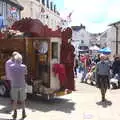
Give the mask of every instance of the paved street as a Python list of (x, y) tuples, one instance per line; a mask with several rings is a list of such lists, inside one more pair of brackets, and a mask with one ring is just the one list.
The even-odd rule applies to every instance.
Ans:
[[(79, 79), (75, 79), (76, 83), (76, 91), (71, 94), (58, 98), (48, 102), (40, 99), (30, 100), (27, 101), (27, 108), (26, 110), (27, 114), (27, 118), (24, 120), (120, 120), (120, 109), (119, 111), (120, 106), (119, 101), (120, 103), (120, 89), (114, 90), (109, 90), (107, 93), (107, 99), (110, 100), (107, 104), (101, 104), (99, 90), (93, 86), (86, 84), (82, 83), (81, 84)], [(9, 99), (0, 97), (0, 120), (6, 120), (11, 119), (11, 113), (8, 113), (9, 107)], [(18, 120), (21, 118), (21, 112), (19, 109)]]

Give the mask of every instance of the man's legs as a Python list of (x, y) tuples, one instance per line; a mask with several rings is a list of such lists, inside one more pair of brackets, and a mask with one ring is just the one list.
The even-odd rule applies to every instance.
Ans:
[(12, 116), (13, 116), (14, 120), (17, 116), (17, 101), (15, 100), (13, 100), (13, 112), (14, 112)]
[(20, 88), (20, 98), (19, 98), (21, 102), (22, 107), (21, 105), (22, 109), (22, 118), (25, 118), (26, 116), (25, 107), (25, 103), (26, 97), (25, 88)]
[(18, 93), (18, 89), (16, 88), (11, 88), (11, 97), (13, 101), (12, 105), (13, 111), (13, 118), (15, 119), (17, 116), (17, 105)]
[(105, 100), (105, 96), (107, 89), (108, 88), (102, 87), (101, 87), (100, 91), (101, 89), (101, 95), (103, 103), (106, 99)]
[(86, 74), (87, 74), (87, 70), (88, 69), (84, 68), (82, 79), (83, 82), (87, 83)]
[(22, 106), (22, 118), (25, 118), (26, 117), (25, 106), (25, 101), (23, 101), (21, 102)]
[(101, 90), (101, 93), (102, 101), (105, 101), (105, 93), (104, 88), (99, 89)]

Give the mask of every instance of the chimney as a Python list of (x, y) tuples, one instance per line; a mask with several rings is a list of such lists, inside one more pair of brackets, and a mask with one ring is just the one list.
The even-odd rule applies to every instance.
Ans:
[(50, 2), (50, 9), (53, 10), (53, 2)]

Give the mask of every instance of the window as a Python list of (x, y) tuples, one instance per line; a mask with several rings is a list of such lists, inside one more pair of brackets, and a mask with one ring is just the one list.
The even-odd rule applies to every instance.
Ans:
[(50, 9), (53, 10), (53, 2), (50, 2)]
[(42, 0), (42, 4), (45, 5), (45, 0)]
[(47, 8), (51, 7), (49, 5), (49, 0), (47, 0)]
[[(17, 19), (18, 21), (20, 16), (19, 11), (16, 7), (9, 4), (7, 4), (7, 16), (6, 14), (7, 18), (7, 22), (8, 26), (11, 26)], [(5, 8), (6, 8), (6, 7), (5, 6)]]
[(78, 48), (82, 50), (88, 50), (89, 49), (88, 46), (79, 46)]
[(81, 44), (85, 43), (84, 42), (84, 40), (81, 40)]
[(52, 59), (58, 58), (58, 43), (53, 42), (52, 45)]
[(54, 12), (56, 12), (56, 5), (54, 5)]
[(84, 33), (81, 33), (81, 37), (84, 38)]
[(2, 15), (3, 10), (2, 12), (3, 5), (2, 7), (2, 1), (0, 1), (0, 14)]

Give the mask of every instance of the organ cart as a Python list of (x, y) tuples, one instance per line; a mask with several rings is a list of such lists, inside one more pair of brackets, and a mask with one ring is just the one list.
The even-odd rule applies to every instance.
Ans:
[[(8, 93), (10, 89), (9, 85), (6, 81), (4, 65), (6, 61), (11, 55), (12, 51), (17, 51), (21, 53), (23, 57), (23, 63), (27, 65), (28, 70), (26, 89), (28, 94), (42, 95), (47, 96), (48, 100), (52, 95), (52, 97), (67, 94), (72, 92), (73, 91), (63, 85), (68, 83), (65, 82), (67, 78), (64, 64), (61, 64), (61, 45), (62, 43), (61, 30), (59, 30), (53, 31), (46, 26), (43, 25), (40, 21), (27, 18), (20, 21), (15, 22), (12, 27), (12, 34), (13, 36), (8, 35), (3, 38), (0, 39), (0, 79), (1, 77), (0, 84), (0, 95), (6, 95), (6, 93)], [(18, 30), (19, 30), (21, 35), (14, 36), (17, 34), (13, 31)], [(29, 24), (31, 28), (25, 24), (26, 20), (28, 24), (29, 23), (32, 23), (32, 25)], [(21, 24), (24, 28), (22, 27), (20, 28)]]

